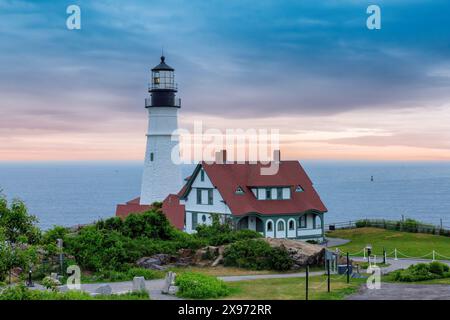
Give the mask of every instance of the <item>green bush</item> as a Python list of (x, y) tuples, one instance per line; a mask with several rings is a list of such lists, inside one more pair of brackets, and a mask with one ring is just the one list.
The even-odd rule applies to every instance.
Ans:
[(22, 285), (9, 287), (0, 292), (0, 300), (144, 300), (142, 299), (148, 300), (149, 296), (147, 292), (131, 293), (124, 294), (102, 295), (92, 296), (88, 293), (80, 291), (71, 290), (66, 292), (48, 291), (31, 290)]
[(181, 297), (195, 299), (201, 299), (218, 298), (226, 296), (230, 294), (231, 290), (223, 281), (211, 276), (206, 275), (197, 273), (188, 272), (180, 274), (176, 278), (176, 284), (179, 288), (177, 295)]
[(224, 251), (224, 265), (257, 270), (279, 270), (281, 271), (290, 269), (293, 263), (286, 249), (276, 247), (272, 247), (265, 241), (258, 239), (251, 239), (249, 240), (244, 240), (233, 243)]
[(64, 239), (64, 237), (68, 234), (69, 230), (67, 228), (60, 226), (54, 226), (53, 228), (46, 231), (43, 235), (41, 243), (45, 245), (56, 245), (57, 239)]
[(217, 246), (232, 243), (241, 240), (249, 239), (258, 238), (262, 237), (260, 233), (250, 230), (234, 230), (230, 223), (221, 223), (218, 215), (212, 215), (213, 221), (211, 225), (198, 225), (196, 229), (196, 237), (205, 241), (210, 245)]
[(445, 264), (436, 261), (428, 264), (421, 263), (409, 266), (407, 269), (394, 271), (391, 274), (392, 279), (396, 281), (407, 282), (412, 282), (430, 280), (437, 279), (446, 278), (450, 277), (449, 266)]
[(176, 229), (172, 226), (167, 218), (160, 209), (153, 209), (144, 213), (136, 214), (131, 214), (124, 220), (117, 217), (113, 217), (96, 223), (96, 229), (101, 230), (116, 231), (127, 237), (134, 239), (144, 237), (154, 239), (161, 239), (166, 240), (172, 238), (173, 233)]
[(121, 271), (105, 270), (90, 277), (84, 280), (88, 282), (94, 282), (103, 281), (110, 282), (125, 281), (129, 281), (136, 277), (143, 277), (147, 280), (159, 279), (164, 277), (164, 272), (155, 270), (151, 270), (142, 268), (131, 268), (126, 271)]
[(380, 219), (369, 219), (359, 220), (355, 222), (356, 228), (369, 227), (379, 228), (396, 231), (401, 231), (406, 232), (417, 233), (438, 234), (446, 236), (450, 236), (450, 230), (442, 229), (434, 226), (430, 224), (422, 223), (416, 220), (407, 218), (403, 221), (395, 221)]

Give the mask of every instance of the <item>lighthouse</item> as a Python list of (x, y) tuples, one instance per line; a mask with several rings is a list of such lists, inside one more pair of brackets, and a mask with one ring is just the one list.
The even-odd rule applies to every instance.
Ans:
[(145, 107), (148, 112), (148, 121), (147, 140), (142, 181), (140, 203), (142, 205), (149, 205), (157, 201), (162, 201), (170, 194), (177, 193), (180, 189), (182, 183), (180, 167), (177, 163), (179, 156), (179, 144), (177, 132), (178, 126), (178, 111), (181, 105), (181, 100), (176, 97), (177, 87), (175, 80), (174, 69), (165, 63), (165, 57), (161, 56), (161, 62), (151, 70), (151, 77), (148, 89), (149, 97), (145, 99)]

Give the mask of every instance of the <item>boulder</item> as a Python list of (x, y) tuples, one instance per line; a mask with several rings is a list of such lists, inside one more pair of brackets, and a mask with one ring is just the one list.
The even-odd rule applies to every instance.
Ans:
[(112, 289), (110, 285), (106, 284), (98, 287), (95, 291), (96, 294), (108, 295), (112, 294)]
[[(169, 271), (166, 275), (164, 285), (162, 291), (163, 294), (175, 294), (178, 289), (171, 288), (175, 286), (176, 274), (175, 272)], [(176, 291), (175, 292), (175, 293), (172, 292)]]
[(302, 241), (297, 240), (283, 239), (266, 238), (264, 239), (271, 247), (278, 247), (285, 248), (288, 252), (293, 261), (293, 269), (298, 269), (307, 265), (323, 265), (325, 256), (325, 248), (319, 245), (312, 244)]
[(146, 291), (145, 277), (134, 277), (133, 280), (133, 287), (132, 291), (135, 292), (139, 292)]
[(152, 256), (140, 258), (136, 263), (137, 266), (148, 269), (159, 270), (164, 270), (166, 269), (166, 265), (177, 261), (177, 257), (166, 254), (156, 254)]
[(176, 294), (179, 290), (179, 288), (180, 287), (176, 286), (173, 285), (169, 287), (168, 294), (171, 295), (176, 295)]

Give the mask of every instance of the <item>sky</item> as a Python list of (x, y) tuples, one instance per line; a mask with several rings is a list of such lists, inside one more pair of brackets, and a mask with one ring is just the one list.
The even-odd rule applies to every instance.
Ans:
[[(63, 160), (142, 160), (144, 155), (147, 115), (144, 105), (151, 68), (157, 64), (163, 48), (167, 63), (175, 68), (182, 105), (179, 115), (179, 127), (190, 129), (195, 121), (202, 121), (204, 127), (222, 130), (244, 128), (279, 129), (282, 158), (297, 159), (364, 160), (450, 160), (450, 2), (446, 0), (427, 1), (415, 0), (366, 1), (348, 0), (303, 1), (277, 0), (182, 0), (78, 1), (48, 0), (35, 1), (0, 0), (0, 161)], [(366, 26), (367, 6), (376, 3), (381, 9), (381, 30), (369, 30)], [(81, 8), (81, 30), (68, 30), (66, 8), (73, 3)]]

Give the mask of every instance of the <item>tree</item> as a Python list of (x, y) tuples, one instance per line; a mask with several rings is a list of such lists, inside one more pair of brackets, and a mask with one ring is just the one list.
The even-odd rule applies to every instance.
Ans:
[(9, 208), (8, 203), (5, 197), (0, 194), (0, 280), (4, 279), (10, 270), (16, 267), (20, 267), (24, 270), (38, 261), (36, 247), (32, 244), (37, 244), (41, 236), (39, 228), (35, 224), (38, 222), (36, 217), (28, 214), (25, 204), (19, 200), (13, 200)]
[(41, 235), (40, 231), (35, 224), (39, 221), (35, 216), (29, 214), (25, 205), (24, 202), (18, 199), (14, 199), (9, 207), (6, 199), (4, 196), (0, 196), (0, 226), (3, 230), (5, 240), (13, 244), (17, 242), (33, 244), (37, 243), (39, 240)]

